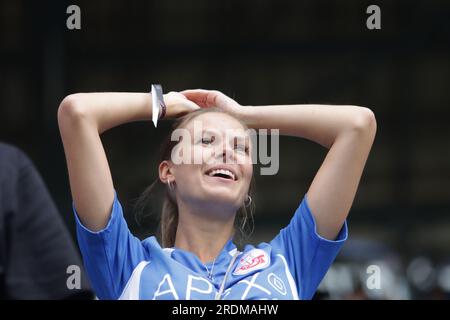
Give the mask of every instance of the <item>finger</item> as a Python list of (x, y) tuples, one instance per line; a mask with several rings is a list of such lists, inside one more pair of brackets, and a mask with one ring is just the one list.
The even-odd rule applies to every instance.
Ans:
[(208, 94), (209, 91), (208, 90), (200, 89), (189, 89), (191, 90), (186, 90), (179, 92), (188, 98), (191, 99), (200, 99)]
[(196, 96), (203, 93), (204, 94), (206, 90), (200, 89), (187, 89), (189, 90), (185, 90), (178, 92), (184, 95), (192, 96)]
[(211, 90), (201, 89), (187, 89), (179, 92), (183, 94), (186, 93), (190, 94), (201, 93), (206, 93), (210, 91)]
[(180, 93), (186, 96), (189, 100), (194, 101), (201, 106), (204, 107), (225, 106), (227, 98), (224, 94), (219, 91), (215, 90), (195, 89), (185, 90)]
[(199, 89), (194, 89), (192, 90), (186, 90), (179, 92), (182, 94), (189, 100), (190, 100), (196, 103), (200, 106), (203, 107), (207, 107), (208, 105), (208, 97), (210, 92), (209, 90)]
[(190, 108), (195, 109), (193, 110), (199, 109), (202, 107), (197, 104), (189, 100), (188, 99), (185, 103), (188, 105), (189, 105)]

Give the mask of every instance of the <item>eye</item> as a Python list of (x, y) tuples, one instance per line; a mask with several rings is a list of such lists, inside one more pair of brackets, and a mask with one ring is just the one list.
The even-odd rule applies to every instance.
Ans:
[(209, 137), (203, 137), (201, 140), (202, 144), (210, 144), (214, 142), (215, 138), (216, 137), (213, 136)]
[(241, 152), (248, 153), (249, 152), (249, 148), (246, 144), (240, 143), (235, 143), (235, 147), (234, 145), (235, 150), (239, 151), (237, 152)]

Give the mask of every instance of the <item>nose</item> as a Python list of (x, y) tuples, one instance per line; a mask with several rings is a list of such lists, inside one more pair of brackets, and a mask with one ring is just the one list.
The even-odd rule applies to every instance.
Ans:
[(223, 142), (222, 145), (222, 149), (220, 153), (219, 153), (222, 159), (223, 163), (234, 163), (236, 160), (236, 154), (234, 149), (230, 144), (229, 142)]

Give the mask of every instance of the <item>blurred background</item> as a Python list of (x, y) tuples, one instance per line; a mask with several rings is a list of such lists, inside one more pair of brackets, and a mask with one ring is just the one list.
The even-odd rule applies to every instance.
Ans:
[[(20, 147), (36, 164), (66, 224), (75, 239), (71, 198), (64, 155), (56, 120), (57, 109), (61, 100), (70, 93), (100, 91), (149, 91), (151, 83), (161, 83), (165, 92), (194, 88), (218, 89), (245, 105), (320, 103), (361, 105), (371, 108), (377, 117), (378, 131), (349, 219), (350, 237), (317, 292), (315, 299), (449, 299), (450, 290), (450, 1), (351, 1), (345, 0), (259, 1), (174, 1), (50, 1), (0, 0), (0, 141)], [(327, 150), (307, 140), (282, 137), (280, 145), (280, 170), (275, 176), (256, 176), (256, 207), (255, 228), (250, 243), (268, 242), (288, 223), (324, 158)], [(166, 122), (156, 130), (150, 122), (138, 122), (113, 129), (102, 136), (115, 184), (131, 229), (142, 238), (156, 232), (156, 219), (144, 226), (135, 224), (133, 202), (157, 176), (156, 150), (170, 126)], [(81, 8), (81, 30), (68, 30), (66, 8), (74, 3)], [(368, 30), (366, 9), (373, 3), (381, 8), (381, 30)], [(380, 269), (381, 289), (370, 289), (368, 283), (373, 265)]]

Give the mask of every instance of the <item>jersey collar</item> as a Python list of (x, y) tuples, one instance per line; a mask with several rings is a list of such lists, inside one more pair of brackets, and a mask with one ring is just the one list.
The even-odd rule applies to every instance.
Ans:
[[(193, 267), (199, 266), (202, 270), (204, 268), (204, 264), (201, 261), (199, 257), (195, 254), (189, 251), (175, 247), (172, 247), (171, 257), (180, 262), (192, 262), (188, 264), (194, 263)], [(215, 262), (215, 266), (228, 263), (237, 249), (237, 248), (233, 241), (232, 237), (227, 241), (217, 257)], [(205, 264), (208, 266), (212, 265), (213, 261), (210, 261)]]

